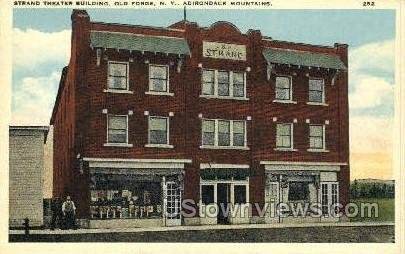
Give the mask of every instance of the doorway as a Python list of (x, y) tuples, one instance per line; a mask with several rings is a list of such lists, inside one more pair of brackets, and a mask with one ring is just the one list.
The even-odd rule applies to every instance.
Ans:
[(230, 184), (228, 183), (218, 183), (217, 186), (217, 203), (219, 211), (218, 212), (217, 219), (217, 223), (220, 224), (229, 224), (229, 220), (227, 212), (228, 210), (228, 206), (230, 202)]

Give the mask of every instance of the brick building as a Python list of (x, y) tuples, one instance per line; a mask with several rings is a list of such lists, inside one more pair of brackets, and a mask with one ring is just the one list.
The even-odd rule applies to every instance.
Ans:
[[(181, 21), (166, 28), (92, 22), (86, 11), (74, 10), (72, 14), (72, 38), (70, 63), (63, 70), (51, 122), (54, 127), (54, 195), (62, 196), (70, 194), (78, 204), (78, 216), (90, 222), (90, 227), (234, 223), (268, 223), (288, 221), (295, 218), (261, 216), (254, 208), (251, 216), (246, 216), (246, 205), (256, 203), (262, 205), (269, 202), (321, 202), (323, 215), (331, 210), (330, 205), (339, 201), (344, 205), (348, 202), (349, 169), (347, 45), (320, 46), (274, 40), (261, 34), (260, 30), (249, 30), (245, 35), (229, 22), (217, 22), (206, 28), (189, 21)], [(220, 211), (212, 217), (214, 203), (239, 204), (236, 216), (228, 216)], [(190, 218), (178, 214), (182, 200), (195, 200), (196, 214)], [(312, 220), (332, 220), (323, 216)]]

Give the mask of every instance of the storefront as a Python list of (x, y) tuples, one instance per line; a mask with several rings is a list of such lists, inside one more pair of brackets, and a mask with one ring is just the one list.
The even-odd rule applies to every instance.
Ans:
[(145, 160), (119, 159), (115, 160), (111, 159), (99, 159), (87, 158), (89, 165), (90, 182), (89, 186), (91, 199), (89, 208), (90, 212), (90, 218), (89, 227), (93, 228), (123, 225), (127, 227), (148, 226), (170, 226), (181, 225), (181, 199), (184, 183), (184, 164), (189, 162), (189, 160)]

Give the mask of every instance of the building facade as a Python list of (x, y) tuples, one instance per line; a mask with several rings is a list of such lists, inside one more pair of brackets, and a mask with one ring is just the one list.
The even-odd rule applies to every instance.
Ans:
[[(347, 45), (321, 46), (280, 41), (264, 36), (257, 30), (249, 30), (245, 35), (229, 22), (217, 22), (206, 28), (189, 21), (181, 21), (166, 28), (92, 22), (86, 11), (74, 10), (72, 14), (72, 50), (69, 64), (63, 71), (51, 122), (54, 127), (54, 196), (71, 195), (78, 204), (78, 216), (90, 222), (89, 227), (235, 223), (274, 223), (292, 220), (291, 216), (262, 216), (256, 208), (248, 212), (253, 203), (261, 207), (270, 202), (321, 203), (322, 214), (326, 214), (334, 203), (346, 204), (348, 200), (349, 176)], [(214, 208), (220, 203), (232, 208), (236, 204), (234, 217)], [(319, 221), (332, 219), (322, 216), (312, 220)], [(180, 209), (188, 215), (179, 214)]]
[(9, 129), (9, 227), (23, 227), (24, 219), (28, 217), (31, 226), (43, 226), (43, 187), (44, 157), (44, 146), (49, 128), (45, 126), (11, 126)]

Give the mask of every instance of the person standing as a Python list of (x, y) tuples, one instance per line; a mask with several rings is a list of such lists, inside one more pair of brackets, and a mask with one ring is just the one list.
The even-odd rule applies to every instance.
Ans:
[(76, 209), (74, 202), (71, 199), (69, 195), (68, 197), (67, 195), (66, 200), (62, 205), (62, 211), (65, 218), (66, 228), (67, 229), (76, 229), (75, 217), (75, 213)]
[(62, 203), (60, 198), (59, 197), (55, 197), (52, 201), (51, 206), (52, 215), (51, 226), (51, 230), (54, 230), (55, 228), (56, 227), (61, 228), (62, 226)]

